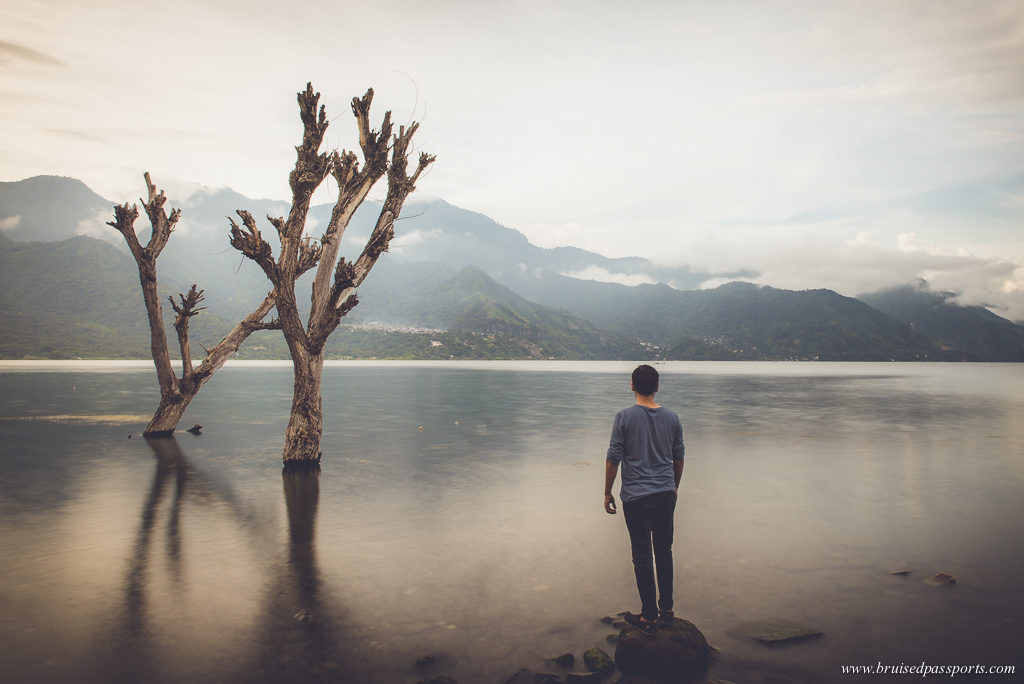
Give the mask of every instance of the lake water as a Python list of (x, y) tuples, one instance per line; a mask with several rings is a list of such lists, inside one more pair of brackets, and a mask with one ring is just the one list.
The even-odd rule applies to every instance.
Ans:
[[(628, 362), (333, 363), (324, 370), (323, 472), (318, 476), (281, 476), (280, 451), (292, 389), (288, 364), (233, 364), (221, 370), (197, 397), (180, 427), (202, 423), (203, 434), (150, 443), (138, 437), (157, 401), (156, 379), (150, 363), (0, 363), (0, 673), (11, 682), (409, 682), (444, 673), (463, 683), (507, 681), (520, 667), (543, 672), (545, 658), (598, 645), (613, 653), (601, 615), (639, 608), (623, 520), (602, 510), (603, 464), (613, 413), (631, 403)], [(1024, 665), (1024, 365), (959, 364), (664, 363), (659, 401), (681, 414), (688, 454), (676, 517), (676, 613), (694, 622), (722, 654), (711, 675), (744, 682), (842, 682), (841, 664)], [(740, 622), (779, 617), (820, 629), (824, 638), (771, 650), (729, 633)], [(956, 577), (956, 586), (932, 587), (922, 581), (940, 570)], [(413, 665), (424, 654), (440, 659), (425, 670)]]

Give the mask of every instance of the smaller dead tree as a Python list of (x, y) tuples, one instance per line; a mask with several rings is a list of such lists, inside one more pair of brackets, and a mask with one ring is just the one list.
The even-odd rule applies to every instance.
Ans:
[[(294, 167), (289, 178), (293, 201), (287, 218), (267, 217), (280, 237), (280, 252), (277, 260), (249, 211), (237, 210), (242, 226), (231, 220), (231, 245), (260, 266), (276, 291), (278, 318), (274, 321), (283, 331), (293, 363), (294, 382), (292, 407), (286, 433), (283, 454), (285, 469), (319, 468), (323, 419), (320, 388), (326, 342), (343, 318), (358, 302), (355, 292), (394, 237), (394, 222), (423, 170), (433, 162), (435, 157), (421, 152), (415, 172), (408, 174), (408, 158), (411, 141), (419, 125), (400, 126), (394, 135), (390, 111), (386, 112), (379, 132), (371, 129), (368, 117), (374, 91), (353, 99), (351, 105), (356, 122), (363, 159), (361, 168), (356, 154), (348, 151), (319, 152), (328, 125), (324, 105), (318, 108), (319, 96), (310, 85), (297, 96), (304, 131)], [(387, 174), (387, 191), (374, 228), (360, 256), (352, 263), (338, 256), (341, 239), (355, 211), (378, 180)], [(329, 222), (319, 241), (303, 235), (312, 196), (329, 174), (333, 177), (339, 189)], [(311, 294), (311, 309), (306, 323), (301, 320), (296, 300), (296, 281), (302, 274), (316, 267)]]
[(147, 246), (141, 245), (133, 226), (140, 213), (136, 205), (127, 203), (115, 207), (114, 220), (107, 223), (122, 234), (137, 264), (150, 328), (151, 352), (157, 372), (161, 393), (160, 403), (144, 433), (148, 437), (170, 436), (176, 428), (189, 404), (206, 381), (234, 354), (252, 331), (276, 327), (271, 323), (262, 322), (275, 305), (275, 294), (271, 291), (256, 309), (234, 326), (220, 343), (208, 351), (206, 357), (198, 367), (193, 367), (189, 337), (189, 320), (206, 307), (201, 306), (205, 293), (194, 284), (188, 293), (179, 295), (178, 301), (168, 297), (176, 316), (174, 323), (181, 355), (181, 378), (175, 374), (169, 351), (157, 281), (156, 261), (173, 231), (181, 212), (175, 208), (168, 214), (164, 208), (166, 198), (162, 190), (158, 193), (147, 172), (144, 176), (148, 191), (148, 201), (141, 201), (153, 228)]

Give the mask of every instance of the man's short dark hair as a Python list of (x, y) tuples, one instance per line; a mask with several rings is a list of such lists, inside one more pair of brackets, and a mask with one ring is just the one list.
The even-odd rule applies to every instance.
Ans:
[(657, 370), (651, 366), (645, 364), (637, 367), (632, 374), (632, 382), (634, 390), (639, 394), (645, 396), (653, 395), (658, 389), (659, 383), (659, 374)]

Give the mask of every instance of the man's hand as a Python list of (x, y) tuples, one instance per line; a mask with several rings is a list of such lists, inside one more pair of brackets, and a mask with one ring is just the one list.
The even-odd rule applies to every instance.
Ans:
[(616, 508), (615, 501), (612, 493), (613, 485), (617, 475), (618, 469), (618, 464), (606, 461), (605, 476), (605, 509), (608, 514), (616, 514)]
[(608, 514), (616, 514), (617, 510), (614, 498), (612, 494), (605, 494), (605, 500), (604, 505), (605, 509)]

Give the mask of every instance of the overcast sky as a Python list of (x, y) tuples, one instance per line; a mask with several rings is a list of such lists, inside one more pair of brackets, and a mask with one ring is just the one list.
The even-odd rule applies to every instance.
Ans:
[(348, 101), (373, 86), (376, 121), (390, 108), (398, 121), (421, 120), (416, 146), (439, 156), (417, 191), (486, 214), (544, 246), (574, 245), (612, 256), (638, 255), (716, 272), (748, 268), (759, 283), (794, 289), (828, 287), (849, 295), (919, 278), (1024, 321), (1024, 2), (966, 1), (707, 2), (622, 0), (394, 1), (137, 0), (5, 0), (0, 7), (0, 181), (51, 173), (79, 178), (110, 201), (134, 200), (142, 193), (142, 171), (182, 198), (191, 183), (274, 199), (288, 198), (287, 177), (301, 133), (294, 94), (312, 80), (333, 122), (327, 136), (331, 147), (357, 147)]

